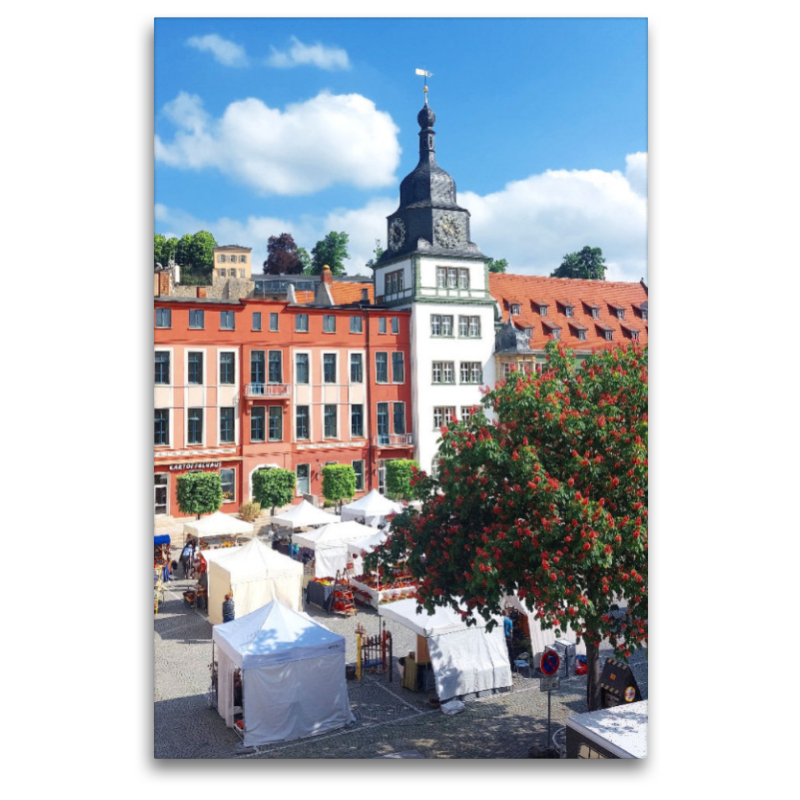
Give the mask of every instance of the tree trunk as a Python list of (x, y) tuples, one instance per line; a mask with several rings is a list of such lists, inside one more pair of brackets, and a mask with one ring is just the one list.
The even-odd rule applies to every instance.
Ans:
[(602, 692), (600, 688), (600, 671), (599, 646), (587, 640), (586, 641), (587, 671), (587, 703), (589, 711), (599, 710), (602, 706)]

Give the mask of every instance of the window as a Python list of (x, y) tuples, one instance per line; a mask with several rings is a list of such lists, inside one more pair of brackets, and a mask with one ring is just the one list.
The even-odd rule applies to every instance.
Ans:
[(399, 318), (393, 317), (391, 320), (391, 328), (392, 334), (399, 334)]
[(363, 416), (363, 404), (355, 404), (351, 406), (351, 437), (364, 437)]
[(392, 383), (404, 383), (404, 354), (401, 352), (394, 352), (392, 355)]
[(441, 267), (437, 267), (436, 272), (437, 288), (446, 288), (447, 278), (447, 270)]
[(442, 317), (441, 336), (453, 336), (453, 316), (446, 315)]
[(436, 384), (441, 383), (442, 373), (442, 367), (441, 362), (433, 362), (432, 367), (432, 383)]
[(282, 351), (269, 351), (268, 364), (268, 379), (271, 384), (278, 384), (282, 383)]
[(155, 418), (154, 445), (169, 445), (169, 409), (155, 409)]
[(363, 383), (363, 357), (361, 353), (350, 353), (350, 383)]
[(480, 362), (461, 362), (460, 367), (460, 380), (462, 384), (478, 384), (482, 383), (482, 368)]
[(240, 255), (239, 258), (239, 262), (242, 263), (246, 263), (247, 257), (244, 255)]
[(189, 329), (204, 329), (204, 310), (200, 309), (189, 309)]
[(187, 444), (202, 444), (203, 424), (203, 408), (188, 408), (188, 429)]
[(475, 406), (469, 406), (465, 407), (461, 406), (461, 421), (467, 424), (475, 413)]
[(235, 502), (235, 469), (220, 469), (220, 474), (223, 498), (223, 502)]
[(481, 334), (480, 329), (480, 316), (470, 316), (469, 319), (469, 337), (474, 338), (480, 338)]
[(539, 307), (539, 312), (540, 316), (547, 316), (548, 310), (548, 305), (544, 304), (540, 304)]
[(235, 326), (234, 311), (220, 311), (220, 330), (234, 330)]
[(158, 308), (155, 310), (156, 322), (156, 328), (171, 328), (171, 309), (165, 308)]
[(221, 268), (220, 267), (219, 272), (220, 277), (224, 278), (227, 277), (227, 271), (225, 268)]
[(168, 496), (169, 480), (168, 475), (156, 473), (154, 476), (154, 511), (156, 515), (167, 514), (168, 510)]
[(599, 308), (597, 307), (591, 307), (591, 314), (592, 318), (598, 319), (599, 317)]
[(431, 315), (431, 336), (441, 336), (441, 315)]
[(377, 424), (378, 444), (389, 444), (389, 404), (385, 402), (377, 404), (377, 411), (376, 420)]
[(639, 331), (637, 330), (631, 330), (630, 332), (630, 336), (632, 340), (632, 341), (637, 342), (639, 341)]
[(336, 317), (333, 315), (323, 315), (323, 333), (336, 333)]
[(458, 271), (458, 281), (460, 289), (469, 289), (469, 270), (465, 268), (460, 268)]
[(394, 434), (406, 434), (405, 417), (405, 403), (401, 402), (393, 402), (393, 416)]
[(261, 312), (253, 312), (252, 319), (252, 331), (262, 331), (262, 317)]
[[(250, 380), (251, 384), (258, 384), (262, 386), (265, 382), (265, 355), (264, 351), (251, 351), (250, 376)], [(263, 388), (260, 390), (263, 392)]]
[(235, 440), (235, 407), (220, 407), (219, 438), (220, 443), (233, 443)]
[(560, 340), (560, 336), (561, 330), (560, 328), (552, 328), (551, 330), (554, 340)]
[(466, 337), (470, 334), (468, 333), (469, 327), (469, 317), (459, 316), (459, 336)]
[(613, 331), (611, 330), (605, 330), (605, 338), (608, 342), (613, 340)]
[(578, 329), (577, 332), (577, 336), (579, 340), (586, 340), (587, 336), (587, 331), (584, 329)]
[(224, 254), (219, 254), (218, 257), (218, 262), (221, 263), (226, 263), (227, 261), (227, 256)]
[(433, 410), (433, 415), (434, 429), (440, 428), (445, 424), (449, 423), (455, 416), (455, 407), (435, 407)]
[(278, 332), (279, 328), (278, 313), (276, 312), (270, 312), (270, 331), (274, 332)]
[(350, 332), (355, 334), (359, 334), (363, 333), (363, 321), (362, 317), (358, 316), (350, 316)]
[(569, 318), (573, 317), (574, 309), (575, 308), (571, 305), (566, 305), (565, 304), (564, 309), (565, 316)]
[(296, 439), (309, 439), (309, 406), (296, 406)]
[(323, 379), (324, 383), (336, 383), (336, 354), (330, 353), (325, 353), (323, 356)]
[(309, 355), (305, 353), (296, 353), (295, 378), (295, 382), (298, 384), (309, 384)]
[(333, 404), (326, 404), (324, 407), (324, 438), (337, 438), (337, 405)]
[(384, 352), (376, 352), (376, 381), (379, 383), (388, 383), (388, 353)]
[(297, 314), (295, 317), (295, 328), (296, 332), (308, 332), (309, 328), (309, 319), (308, 314)]
[(310, 494), (310, 464), (298, 464), (296, 468), (296, 482), (298, 494)]
[(268, 425), (269, 441), (282, 441), (283, 437), (282, 425), (283, 411), (282, 407), (278, 406), (270, 406), (268, 412)]
[(203, 352), (188, 352), (188, 383), (191, 385), (203, 385)]
[(503, 362), (503, 378), (507, 380), (511, 375), (512, 372), (516, 369), (516, 365), (512, 363), (508, 362)]
[(404, 290), (404, 274), (403, 270), (399, 270), (390, 273), (386, 273), (384, 277), (384, 295), (395, 294)]
[(432, 382), (435, 384), (451, 384), (455, 382), (454, 362), (433, 362), (432, 377)]
[(457, 288), (458, 284), (458, 269), (454, 268), (447, 268), (447, 289), (453, 289)]
[(231, 352), (221, 352), (219, 366), (219, 384), (224, 385), (231, 385), (235, 384), (235, 353)]
[(516, 316), (520, 315), (520, 305), (515, 303), (510, 305), (510, 311), (512, 315), (516, 315)]
[(386, 318), (384, 317), (380, 317), (379, 320), (379, 334), (386, 334), (387, 330), (386, 322)]
[(364, 463), (363, 459), (358, 461), (353, 461), (352, 465), (356, 478), (356, 492), (364, 491)]
[(155, 379), (154, 381), (156, 385), (164, 385), (170, 383), (170, 352), (158, 351), (155, 354)]
[(621, 308), (617, 308), (615, 314), (616, 312), (616, 317), (622, 321), (625, 317), (625, 309)]
[(254, 406), (251, 410), (251, 428), (250, 437), (252, 442), (261, 442), (265, 441), (266, 428), (265, 424), (266, 414), (266, 410), (265, 406)]

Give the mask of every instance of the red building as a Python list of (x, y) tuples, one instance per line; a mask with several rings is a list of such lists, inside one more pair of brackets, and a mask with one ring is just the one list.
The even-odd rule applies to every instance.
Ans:
[(412, 457), (409, 311), (389, 311), (372, 305), (372, 284), (333, 280), (328, 270), (312, 291), (252, 292), (240, 300), (216, 297), (160, 295), (155, 298), (155, 348), (154, 513), (180, 516), (176, 498), (177, 476), (193, 470), (220, 471), (225, 499), (221, 511), (232, 512), (251, 497), (253, 471), (274, 465), (296, 472), (298, 502), (305, 494), (321, 500), (323, 466), (333, 463), (351, 464), (356, 471), (359, 496), (375, 487), (383, 490), (386, 460)]

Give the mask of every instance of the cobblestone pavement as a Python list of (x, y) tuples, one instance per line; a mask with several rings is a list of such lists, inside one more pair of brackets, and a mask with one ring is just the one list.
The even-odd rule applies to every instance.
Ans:
[[(167, 585), (166, 598), (154, 620), (154, 754), (156, 758), (368, 758), (414, 750), (426, 758), (526, 758), (532, 745), (544, 746), (547, 736), (547, 694), (539, 692), (537, 679), (515, 675), (512, 691), (468, 701), (464, 712), (451, 717), (428, 707), (429, 694), (402, 690), (397, 670), (390, 684), (387, 675), (365, 675), (361, 681), (348, 681), (351, 709), (357, 721), (346, 728), (307, 739), (243, 750), (238, 736), (228, 727), (207, 699), (212, 654), (211, 628), (203, 612), (186, 608), (181, 593), (192, 581), (173, 581)], [(355, 625), (360, 622), (370, 635), (378, 632), (380, 619), (374, 610), (359, 611), (357, 617), (346, 618), (308, 606), (308, 615), (346, 637), (348, 663), (355, 663)], [(566, 717), (586, 710), (584, 676), (574, 676), (562, 681), (560, 690), (552, 693), (552, 732), (565, 724)], [(392, 633), (394, 660), (415, 648), (416, 636), (405, 627), (387, 620), (386, 629)], [(647, 697), (647, 662), (642, 651), (630, 659), (643, 696)]]

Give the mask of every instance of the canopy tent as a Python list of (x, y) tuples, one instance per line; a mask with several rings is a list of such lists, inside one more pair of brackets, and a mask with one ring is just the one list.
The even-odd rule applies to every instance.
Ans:
[(349, 521), (330, 524), (312, 531), (294, 535), (295, 544), (313, 549), (315, 553), (315, 577), (335, 576), (337, 571), (344, 571), (347, 564), (352, 560), (348, 551), (348, 544), (353, 541), (362, 540), (369, 536), (371, 537), (381, 532), (375, 529), (351, 520)]
[(333, 522), (339, 522), (341, 518), (337, 515), (331, 514), (316, 507), (304, 499), (302, 502), (283, 513), (272, 518), (273, 522), (279, 523), (296, 529), (304, 527), (309, 527), (321, 525), (327, 525)]
[(382, 605), (378, 609), (379, 615), (400, 623), (426, 639), (434, 673), (438, 697), (443, 702), (453, 698), (506, 688), (513, 685), (508, 651), (501, 618), (496, 618), (497, 623), (490, 633), (486, 629), (486, 621), (477, 615), (477, 626), (467, 626), (460, 614), (448, 607), (437, 607), (434, 614), (418, 613), (416, 599), (406, 599)]
[(184, 533), (201, 538), (229, 535), (253, 534), (253, 524), (223, 513), (218, 511), (207, 517), (184, 523)]
[(233, 677), (235, 667), (242, 670), (244, 716), (244, 745), (253, 746), (306, 737), (345, 726), (352, 720), (345, 676), (345, 638), (313, 620), (304, 613), (292, 610), (277, 600), (244, 616), (213, 628), (212, 639), (219, 648), (218, 669), (218, 711), (230, 728), (234, 726)]
[[(515, 593), (505, 597), (505, 605), (514, 608), (527, 616), (528, 624), (530, 633), (532, 656), (535, 656), (554, 644), (556, 640), (554, 629), (542, 629), (540, 620), (536, 619), (536, 612), (528, 609)], [(568, 630), (559, 638), (565, 638), (576, 645), (576, 654), (585, 654), (586, 648), (583, 639), (580, 643), (576, 643), (577, 635), (574, 631)]]
[(171, 545), (171, 540), (169, 534), (163, 534), (161, 535), (154, 535), (154, 546), (167, 545)]
[(343, 521), (358, 519), (362, 518), (367, 525), (375, 525), (383, 524), (386, 517), (392, 514), (399, 513), (403, 510), (403, 506), (399, 503), (394, 502), (382, 495), (377, 490), (373, 489), (362, 498), (342, 507), (341, 514)]
[(208, 608), (209, 620), (214, 626), (222, 622), (221, 608), (225, 593), (232, 592), (237, 616), (243, 616), (276, 599), (296, 610), (302, 610), (302, 593), (303, 565), (275, 551), (258, 540), (254, 539), (243, 546), (203, 551), (202, 555), (208, 563)]
[(352, 557), (360, 557), (362, 552), (370, 553), (387, 541), (389, 535), (388, 531), (383, 530), (367, 536), (362, 539), (353, 541), (348, 543), (348, 551)]

